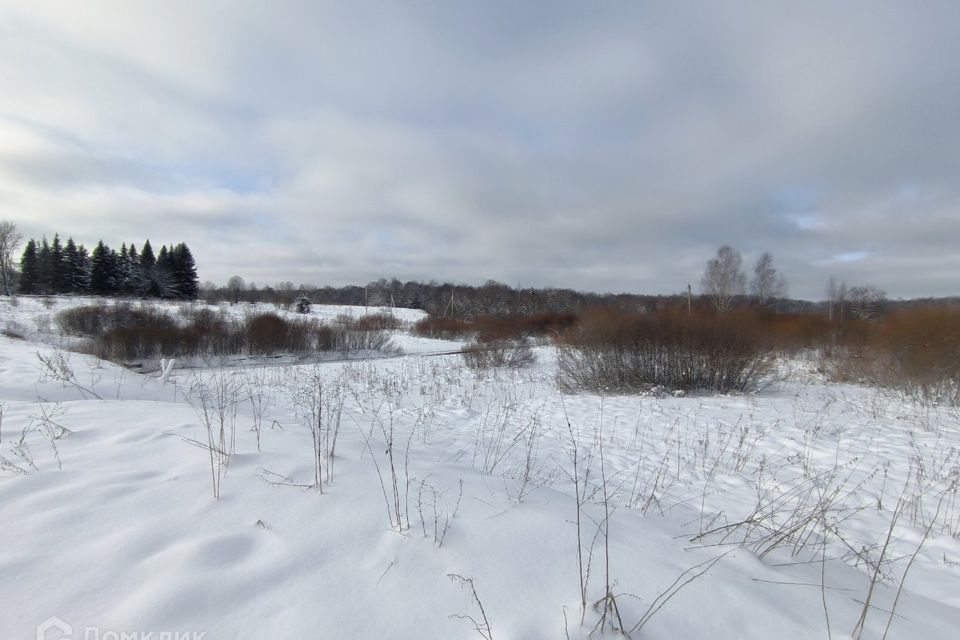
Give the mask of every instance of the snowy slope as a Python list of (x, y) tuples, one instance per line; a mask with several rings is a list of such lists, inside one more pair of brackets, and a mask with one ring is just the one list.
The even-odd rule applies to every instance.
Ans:
[[(601, 470), (608, 478), (610, 580), (627, 629), (687, 569), (726, 554), (665, 604), (633, 638), (826, 638), (827, 611), (833, 638), (849, 637), (860, 615), (876, 558), (884, 557), (862, 637), (881, 637), (904, 570), (927, 532), (898, 599), (888, 638), (954, 638), (960, 623), (960, 514), (948, 493), (932, 526), (938, 495), (957, 476), (960, 422), (950, 410), (917, 407), (875, 390), (792, 378), (757, 395), (673, 398), (560, 396), (553, 383), (553, 351), (539, 347), (537, 365), (528, 370), (474, 373), (456, 356), (408, 356), (389, 360), (282, 367), (217, 371), (176, 370), (170, 383), (76, 354), (67, 356), (75, 385), (51, 379), (36, 354), (51, 355), (52, 332), (32, 331), (48, 344), (0, 337), (1, 455), (22, 470), (0, 472), (0, 638), (34, 638), (36, 625), (51, 616), (100, 633), (203, 632), (206, 638), (481, 638), (465, 615), (483, 621), (475, 601), (448, 574), (471, 577), (495, 638), (585, 638), (599, 619), (591, 605), (581, 620), (577, 556), (576, 503), (570, 455), (574, 443), (594, 453), (588, 485), (597, 492), (583, 510), (587, 547), (603, 517)], [(237, 404), (236, 447), (215, 501), (201, 420), (184, 397), (198, 380), (210, 385), (217, 376), (267, 387), (270, 398), (258, 453), (250, 402)], [(838, 531), (821, 546), (816, 530), (804, 543), (776, 545), (769, 553), (752, 544), (762, 533), (738, 527), (697, 539), (698, 534), (749, 518), (760, 495), (783, 497), (776, 518), (787, 522), (811, 483), (836, 496), (825, 518)], [(311, 376), (345, 391), (333, 480), (320, 491), (312, 486), (314, 474), (310, 431), (297, 414), (294, 395)], [(392, 425), (402, 527), (391, 526), (392, 486), (382, 427)], [(603, 596), (606, 569), (602, 535), (597, 538), (587, 589), (591, 604)], [(14, 308), (0, 298), (0, 323), (52, 312), (25, 298)], [(880, 554), (900, 494), (900, 515), (886, 553)], [(441, 546), (435, 540), (435, 518), (440, 530), (456, 510)]]

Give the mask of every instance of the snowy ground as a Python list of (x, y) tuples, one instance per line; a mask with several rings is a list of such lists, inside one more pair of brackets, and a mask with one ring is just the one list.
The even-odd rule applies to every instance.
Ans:
[[(407, 355), (398, 358), (292, 366), (175, 370), (168, 383), (84, 355), (66, 355), (73, 382), (53, 379), (36, 355), (57, 355), (53, 313), (76, 300), (56, 300), (49, 309), (38, 299), (0, 300), (0, 330), (15, 322), (27, 340), (0, 337), (0, 457), (0, 639), (35, 638), (37, 625), (53, 615), (70, 624), (77, 639), (89, 628), (104, 634), (206, 633), (205, 638), (481, 638), (469, 618), (485, 624), (472, 592), (449, 574), (471, 578), (494, 638), (586, 638), (600, 618), (595, 606), (610, 584), (624, 625), (634, 638), (827, 638), (851, 637), (876, 574), (862, 638), (893, 638), (955, 638), (960, 627), (960, 510), (954, 499), (960, 464), (960, 418), (951, 410), (916, 406), (879, 390), (826, 383), (804, 362), (783, 363), (789, 376), (754, 396), (561, 396), (553, 383), (554, 351), (538, 347), (536, 366), (520, 371), (472, 372), (454, 355), (434, 356), (457, 345), (396, 335)], [(235, 445), (215, 500), (206, 432), (196, 410), (198, 390), (232, 390), (236, 400)], [(322, 459), (323, 489), (314, 486), (315, 470), (308, 392), (322, 382), (326, 426), (342, 402), (333, 466)], [(580, 517), (584, 564), (590, 559), (586, 614), (581, 614), (576, 494), (588, 492)], [(659, 595), (707, 568), (636, 629)], [(251, 389), (266, 390), (258, 452)], [(604, 485), (610, 510), (608, 548), (604, 546)], [(317, 315), (344, 310), (315, 307)]]

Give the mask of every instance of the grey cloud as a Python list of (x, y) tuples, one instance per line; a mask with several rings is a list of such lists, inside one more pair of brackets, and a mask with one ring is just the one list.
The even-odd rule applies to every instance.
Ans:
[[(29, 233), (69, 233), (122, 241), (146, 236), (191, 243), (205, 279), (224, 280), (234, 272), (261, 283), (284, 280), (344, 283), (382, 276), (569, 286), (606, 291), (675, 292), (698, 280), (705, 261), (721, 243), (732, 243), (750, 261), (768, 249), (791, 280), (793, 294), (818, 298), (829, 275), (871, 283), (899, 296), (960, 293), (960, 272), (952, 242), (960, 230), (960, 129), (953, 123), (960, 104), (960, 46), (952, 30), (960, 21), (960, 6), (952, 2), (743, 3), (732, 3), (410, 3), (238, 2), (226, 9), (214, 3), (98, 2), (66, 7), (61, 3), (0, 6), (0, 76), (11, 89), (0, 106), (0, 167), (0, 217), (17, 219)], [(866, 252), (861, 260), (837, 261), (835, 255)]]

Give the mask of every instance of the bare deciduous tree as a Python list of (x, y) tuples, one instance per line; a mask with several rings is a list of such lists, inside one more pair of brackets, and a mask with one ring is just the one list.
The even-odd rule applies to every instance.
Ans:
[(754, 275), (750, 283), (750, 290), (760, 306), (765, 306), (775, 299), (785, 297), (787, 289), (787, 283), (785, 277), (773, 265), (773, 256), (768, 252), (764, 252), (757, 261), (754, 268)]
[(226, 285), (226, 289), (230, 292), (231, 298), (234, 304), (238, 303), (246, 287), (246, 284), (243, 278), (237, 275), (234, 275), (229, 278)]
[(716, 257), (709, 260), (701, 283), (703, 293), (711, 297), (716, 310), (722, 312), (731, 308), (736, 296), (744, 294), (746, 286), (746, 277), (742, 270), (742, 258), (739, 252), (728, 245), (723, 245), (718, 251)]
[(839, 316), (839, 320), (841, 325), (843, 324), (844, 314), (844, 308), (847, 297), (847, 285), (843, 280), (838, 284), (835, 278), (831, 277), (828, 283), (827, 293), (828, 297), (828, 321), (832, 324), (835, 315)]
[(0, 279), (2, 279), (3, 289), (4, 294), (9, 296), (11, 294), (10, 287), (10, 280), (13, 272), (14, 256), (22, 239), (22, 236), (13, 222), (9, 221), (0, 221)]
[(850, 303), (850, 309), (853, 314), (862, 319), (875, 319), (881, 315), (886, 300), (886, 296), (885, 292), (873, 286), (858, 286), (850, 289), (849, 293)]

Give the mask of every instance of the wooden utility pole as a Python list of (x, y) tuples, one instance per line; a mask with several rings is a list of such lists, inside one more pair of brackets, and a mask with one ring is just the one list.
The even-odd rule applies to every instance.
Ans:
[(692, 317), (692, 288), (689, 282), (688, 285), (688, 317)]

